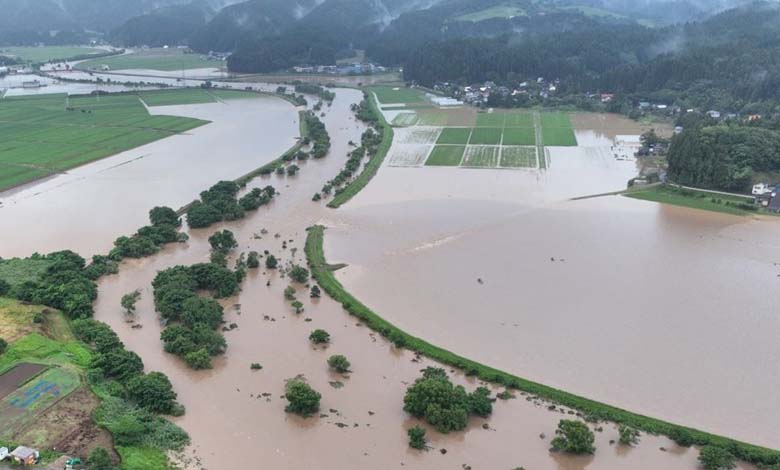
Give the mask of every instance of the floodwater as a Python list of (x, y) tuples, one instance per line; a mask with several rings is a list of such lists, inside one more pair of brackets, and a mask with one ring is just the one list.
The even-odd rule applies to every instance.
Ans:
[[(632, 449), (608, 444), (618, 433), (609, 423), (598, 434), (596, 456), (576, 458), (548, 453), (548, 446), (558, 420), (570, 416), (559, 411), (548, 411), (546, 404), (518, 394), (517, 399), (497, 402), (491, 419), (473, 419), (468, 431), (444, 435), (429, 431), (431, 452), (412, 451), (407, 444), (406, 429), (418, 423), (401, 411), (404, 390), (431, 361), (417, 359), (410, 352), (395, 350), (389, 343), (357, 322), (326, 296), (313, 302), (302, 287), (297, 294), (306, 311), (296, 316), (281, 294), (289, 283), (276, 272), (251, 271), (237, 297), (225, 301), (227, 323), (237, 322), (238, 328), (226, 333), (228, 352), (208, 371), (189, 371), (176, 357), (163, 352), (159, 338), (160, 328), (152, 301), (151, 282), (158, 270), (177, 264), (189, 264), (208, 260), (208, 235), (224, 227), (235, 232), (241, 251), (268, 250), (286, 262), (303, 262), (304, 227), (320, 222), (332, 227), (347, 227), (352, 219), (312, 201), (311, 196), (344, 165), (348, 140), (357, 141), (364, 127), (353, 119), (348, 106), (361, 98), (357, 90), (338, 90), (335, 102), (323, 118), (334, 144), (326, 159), (306, 162), (296, 177), (269, 176), (254, 181), (250, 186), (274, 185), (281, 193), (271, 204), (242, 220), (202, 230), (190, 230), (191, 240), (185, 245), (170, 246), (154, 257), (124, 262), (120, 274), (101, 279), (95, 317), (110, 324), (130, 349), (140, 353), (148, 369), (167, 373), (188, 413), (176, 420), (192, 437), (192, 446), (178, 459), (188, 468), (255, 468), (260, 461), (267, 468), (358, 469), (369, 468), (453, 469), (468, 465), (476, 468), (583, 469), (688, 469), (694, 467), (697, 451), (678, 448), (666, 439), (644, 435), (642, 444)], [(304, 420), (284, 413), (284, 380), (302, 374), (322, 395), (322, 416)], [(137, 330), (124, 320), (119, 301), (123, 294), (138, 288), (142, 290), (136, 321), (143, 326)], [(345, 354), (352, 363), (353, 373), (346, 377), (328, 371), (326, 360), (330, 354)], [(329, 330), (333, 342), (326, 348), (313, 348), (306, 337), (315, 327)], [(376, 256), (376, 252), (362, 243), (356, 246), (357, 256)], [(372, 234), (383, 229), (370, 225), (370, 217), (358, 222)], [(458, 374), (454, 379), (472, 389), (479, 384)], [(328, 239), (339, 239), (338, 228), (330, 228)], [(264, 365), (261, 371), (249, 370), (253, 361)], [(333, 243), (328, 243), (329, 257), (334, 258)], [(288, 240), (288, 249), (282, 249), (282, 241)]]
[(221, 179), (234, 179), (278, 157), (295, 143), (300, 119), (296, 110), (289, 102), (273, 97), (261, 96), (256, 98), (195, 105), (156, 107), (149, 108), (151, 114), (184, 116), (212, 121), (204, 126), (130, 150), (34, 183), (0, 194), (0, 232), (25, 234), (19, 237), (4, 237), (0, 249), (1, 257), (25, 256), (34, 251), (44, 253), (66, 248), (74, 250), (85, 256), (108, 252), (117, 236), (131, 234), (147, 222), (148, 211), (157, 204), (178, 208), (192, 201), (202, 191)]
[(636, 162), (617, 161), (607, 153), (592, 151), (612, 141), (603, 130), (577, 128), (577, 136), (590, 131), (589, 147), (551, 148), (549, 170), (518, 172), (441, 168), (382, 168), (370, 185), (340, 211), (340, 219), (326, 237), (328, 260), (350, 265), (336, 274), (350, 292), (396, 325), (439, 346), (530, 379), (651, 416), (775, 448), (780, 446), (775, 426), (780, 418), (780, 408), (768, 397), (780, 384), (774, 358), (780, 357), (780, 345), (775, 338), (780, 328), (780, 317), (774, 314), (780, 270), (780, 222), (772, 218), (743, 218), (655, 204), (617, 196), (575, 201), (569, 198), (624, 189), (627, 180), (636, 174)]

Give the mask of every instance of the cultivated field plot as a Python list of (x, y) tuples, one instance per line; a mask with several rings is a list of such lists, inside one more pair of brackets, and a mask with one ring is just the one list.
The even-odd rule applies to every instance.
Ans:
[(412, 126), (418, 122), (418, 117), (416, 113), (412, 112), (407, 113), (403, 112), (395, 116), (391, 123), (394, 127), (395, 126), (405, 127)]
[(476, 127), (518, 127), (533, 128), (534, 126), (532, 113), (522, 110), (512, 110), (508, 111), (495, 111), (488, 113), (478, 113), (476, 117)]
[(64, 60), (80, 56), (98, 54), (106, 52), (105, 50), (94, 48), (70, 46), (52, 46), (36, 47), (32, 46), (30, 47), (18, 47), (0, 48), (0, 55), (10, 55), (18, 58), (24, 61), (34, 63), (42, 63), (54, 60)]
[(541, 114), (543, 138), (543, 145), (548, 146), (576, 146), (577, 142), (568, 114), (560, 112), (550, 112)]
[(477, 128), (473, 129), (469, 143), (473, 145), (499, 145), (501, 142), (502, 132), (502, 128)]
[(476, 126), (481, 127), (496, 127), (500, 128), (504, 126), (505, 117), (505, 113), (495, 112), (490, 113), (478, 113), (476, 120)]
[(425, 161), (433, 146), (429, 145), (402, 144), (400, 145), (393, 145), (390, 154), (388, 162), (390, 166), (402, 167), (415, 166), (421, 166)]
[(76, 68), (84, 70), (91, 69), (102, 69), (104, 65), (113, 70), (142, 69), (150, 70), (169, 71), (206, 68), (220, 68), (224, 67), (224, 62), (208, 59), (203, 55), (185, 52), (179, 49), (168, 49), (158, 48), (148, 50), (136, 51), (130, 54), (99, 58), (79, 63)]
[[(396, 134), (399, 143), (404, 144), (433, 144), (437, 142), (441, 129), (439, 128), (421, 128), (417, 127), (415, 128), (399, 130)], [(456, 144), (460, 142), (452, 142)]]
[(517, 127), (519, 128), (505, 128), (503, 131), (503, 139), (502, 141), (503, 145), (526, 145), (531, 146), (536, 144), (535, 133), (534, 128)]
[(373, 86), (368, 89), (375, 94), (380, 104), (422, 104), (427, 103), (423, 92), (422, 91), (401, 86)]
[(461, 166), (465, 167), (494, 168), (498, 166), (499, 152), (499, 147), (495, 146), (480, 146), (470, 145), (466, 147), (464, 159)]
[(468, 143), (471, 132), (471, 128), (443, 128), (436, 143), (441, 144), (449, 144), (464, 145)]
[(14, 435), (36, 421), (36, 417), (59, 400), (67, 396), (80, 386), (80, 378), (77, 372), (61, 367), (56, 367), (48, 370), (0, 400), (0, 421), (4, 422), (0, 430), (0, 440), (11, 440)]
[(463, 158), (465, 146), (449, 145), (438, 145), (434, 147), (425, 163), (426, 166), (459, 166)]
[[(4, 98), (0, 107), (0, 171), (0, 191), (51, 174), (102, 158), (203, 125), (207, 121), (173, 116), (151, 116), (135, 94), (116, 94), (97, 97), (67, 97), (63, 95), (47, 95)], [(154, 99), (165, 101), (168, 93), (174, 93), (178, 104), (184, 104), (188, 102), (179, 90), (153, 93)]]
[(11, 369), (0, 375), (0, 400), (14, 391), (23, 384), (48, 367), (39, 364), (25, 363), (21, 363), (12, 367)]
[(536, 147), (505, 146), (501, 148), (500, 167), (507, 168), (537, 168), (537, 162)]

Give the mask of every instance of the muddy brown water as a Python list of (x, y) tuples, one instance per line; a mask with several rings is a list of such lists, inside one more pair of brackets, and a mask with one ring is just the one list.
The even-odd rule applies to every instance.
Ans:
[[(275, 175), (253, 181), (249, 187), (272, 184), (282, 193), (275, 201), (243, 220), (200, 230), (191, 230), (188, 244), (170, 246), (154, 257), (123, 262), (120, 274), (101, 279), (95, 317), (110, 324), (129, 348), (141, 355), (148, 369), (167, 373), (188, 413), (175, 420), (192, 436), (192, 444), (179, 459), (188, 468), (255, 468), (259, 463), (268, 468), (409, 468), (432, 469), (471, 468), (586, 469), (691, 469), (696, 465), (696, 449), (680, 449), (666, 439), (647, 435), (636, 449), (609, 444), (618, 437), (615, 427), (607, 423), (597, 434), (597, 454), (579, 458), (547, 452), (558, 420), (571, 415), (547, 410), (547, 404), (519, 394), (515, 400), (498, 401), (490, 419), (473, 419), (467, 431), (443, 435), (429, 430), (430, 452), (412, 451), (407, 444), (406, 429), (418, 423), (402, 411), (403, 391), (430, 362), (395, 348), (347, 314), (328, 297), (311, 301), (303, 288), (297, 289), (306, 311), (296, 316), (281, 294), (289, 282), (277, 272), (251, 271), (237, 297), (224, 300), (227, 323), (237, 322), (238, 329), (225, 333), (229, 349), (209, 371), (192, 371), (162, 349), (158, 319), (152, 303), (151, 282), (157, 271), (175, 265), (207, 261), (209, 254), (208, 235), (225, 227), (235, 232), (241, 251), (268, 250), (286, 262), (303, 262), (304, 228), (314, 223), (329, 225), (326, 248), (329, 261), (348, 260), (352, 264), (339, 275), (356, 294), (384, 316), (403, 325), (403, 317), (418, 316), (408, 330), (413, 333), (431, 333), (430, 340), (498, 366), (496, 347), (508, 345), (506, 337), (481, 336), (480, 347), (461, 339), (496, 332), (494, 315), (505, 313), (482, 307), (479, 315), (462, 316), (454, 301), (468, 297), (475, 279), (463, 265), (433, 263), (420, 268), (398, 269), (393, 260), (415, 261), (451, 245), (471, 229), (483, 234), (482, 248), (514, 239), (516, 230), (531, 233), (535, 223), (510, 225), (520, 215), (551, 212), (550, 227), (577, 229), (557, 202), (576, 191), (566, 187), (567, 175), (551, 190), (543, 190), (543, 179), (513, 180), (496, 174), (521, 173), (463, 169), (455, 187), (417, 188), (419, 204), (400, 196), (411, 188), (404, 179), (427, 186), (453, 177), (403, 173), (391, 176), (385, 167), (355, 202), (336, 212), (311, 201), (311, 195), (344, 166), (348, 140), (357, 141), (364, 127), (353, 120), (348, 105), (361, 99), (359, 91), (338, 89), (338, 97), (323, 119), (334, 143), (327, 159), (306, 162), (297, 176), (288, 178)], [(322, 395), (322, 416), (304, 420), (284, 413), (284, 381), (301, 373)], [(135, 321), (140, 329), (127, 322), (120, 306), (120, 296), (135, 289), (142, 290)], [(346, 354), (354, 371), (347, 378), (329, 371), (325, 361), (330, 354)], [(334, 338), (327, 348), (313, 348), (306, 337), (314, 328), (325, 328)], [(404, 313), (386, 309), (390, 297), (402, 297), (416, 305)], [(513, 339), (506, 360), (512, 370), (523, 346)], [(446, 279), (464, 291), (459, 297), (435, 287)], [(476, 175), (470, 186), (479, 196), (463, 197), (467, 172)], [(423, 310), (434, 292), (441, 302), (435, 312)], [(479, 383), (456, 372), (454, 379), (472, 389)], [(485, 287), (492, 289), (497, 273), (485, 271)], [(513, 282), (499, 293), (521, 292), (520, 282)], [(481, 252), (471, 244), (475, 254), (456, 253), (467, 262)], [(507, 258), (507, 280), (518, 280)], [(537, 364), (547, 372), (554, 371), (558, 363)], [(620, 382), (615, 373), (608, 373), (603, 383)], [(411, 290), (396, 278), (416, 279)], [(389, 276), (382, 276), (377, 263), (387, 263)], [(529, 245), (521, 248), (537, 254), (548, 251)], [(427, 331), (433, 317), (438, 319), (437, 332)], [(519, 204), (514, 200), (531, 196), (534, 204)], [(458, 273), (468, 273), (468, 283), (455, 280)], [(253, 361), (264, 365), (261, 371), (249, 370)], [(559, 249), (554, 256), (577, 257)], [(540, 326), (549, 313), (537, 312)], [(551, 333), (562, 336), (567, 330), (562, 326)], [(607, 215), (619, 219), (626, 213), (619, 211)], [(607, 341), (602, 330), (595, 345)], [(338, 389), (329, 384), (338, 380), (345, 385)], [(603, 185), (593, 184), (584, 189), (602, 189)], [(292, 240), (283, 251), (282, 240)], [(570, 350), (578, 355), (589, 349)], [(582, 209), (580, 219), (591, 213)], [(371, 289), (383, 291), (377, 298)]]

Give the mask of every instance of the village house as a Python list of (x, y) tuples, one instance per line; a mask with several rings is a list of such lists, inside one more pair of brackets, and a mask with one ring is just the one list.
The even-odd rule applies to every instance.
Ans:
[(34, 465), (38, 460), (40, 455), (38, 450), (23, 446), (18, 446), (14, 451), (9, 454), (11, 458), (15, 463), (25, 465)]

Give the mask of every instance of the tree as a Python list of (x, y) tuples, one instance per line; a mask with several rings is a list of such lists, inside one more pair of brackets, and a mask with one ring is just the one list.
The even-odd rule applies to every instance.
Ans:
[(706, 470), (730, 470), (736, 467), (735, 457), (727, 450), (717, 446), (707, 445), (701, 449), (698, 459), (702, 466)]
[(552, 451), (561, 451), (574, 454), (592, 454), (595, 450), (594, 444), (595, 438), (594, 434), (584, 422), (572, 420), (560, 420), (556, 432), (556, 436), (552, 441)]
[(120, 303), (123, 308), (125, 309), (128, 314), (134, 314), (136, 309), (135, 305), (141, 294), (140, 290), (136, 290), (122, 296)]
[(344, 355), (333, 355), (328, 358), (327, 362), (330, 367), (340, 373), (345, 373), (350, 372), (350, 368), (351, 364)]
[(286, 287), (283, 293), (285, 300), (292, 301), (296, 300), (296, 295), (295, 297), (296, 292), (294, 287), (290, 285)]
[(467, 424), (469, 412), (468, 396), (463, 386), (454, 386), (443, 369), (428, 367), (423, 372), (423, 376), (419, 378), (408, 388), (404, 397), (404, 410), (414, 416), (425, 419), (439, 431), (445, 433), (464, 429)]
[(228, 230), (221, 230), (223, 231), (218, 231), (211, 235), (208, 240), (213, 251), (225, 254), (238, 246), (238, 244), (232, 232)]
[(174, 410), (177, 395), (173, 390), (172, 386), (168, 378), (165, 374), (158, 372), (153, 372), (143, 375), (139, 375), (130, 380), (127, 385), (127, 391), (130, 399), (134, 401), (139, 406), (155, 413), (160, 413), (169, 414)]
[(321, 292), (320, 288), (316, 285), (312, 285), (311, 289), (310, 290), (310, 298), (320, 298), (321, 296)]
[(303, 303), (297, 300), (294, 300), (291, 304), (291, 305), (294, 309), (295, 313), (298, 314), (303, 313), (304, 309)]
[(4, 354), (6, 351), (8, 347), (8, 344), (6, 340), (2, 338), (0, 338), (0, 355)]
[(212, 367), (211, 362), (211, 358), (208, 352), (204, 349), (198, 349), (198, 350), (187, 353), (184, 357), (185, 362), (192, 368), (197, 370), (202, 369), (209, 369)]
[(0, 296), (4, 296), (10, 292), (11, 288), (11, 286), (6, 280), (2, 279), (0, 279)]
[(418, 450), (426, 449), (427, 445), (426, 434), (426, 430), (418, 425), (408, 429), (407, 433), (409, 438), (409, 446), (415, 449), (420, 449)]
[(618, 430), (619, 434), (619, 441), (621, 444), (630, 446), (635, 445), (639, 443), (639, 438), (640, 434), (638, 430), (632, 428), (624, 425), (620, 425)]
[(479, 387), (473, 392), (468, 395), (469, 413), (482, 417), (488, 417), (492, 412), (492, 405), (494, 400), (490, 396), (490, 390), (485, 387)]
[(294, 281), (302, 284), (307, 282), (309, 278), (309, 271), (301, 266), (297, 265), (294, 265), (289, 272), (290, 278)]
[(115, 468), (108, 453), (105, 448), (100, 447), (96, 447), (90, 454), (87, 460), (88, 467), (92, 470), (112, 470)]
[(266, 258), (265, 263), (266, 268), (269, 269), (276, 269), (278, 265), (278, 261), (276, 257), (273, 255), (269, 254)]
[(317, 330), (312, 331), (309, 337), (310, 341), (316, 344), (322, 344), (330, 342), (330, 336), (328, 332), (324, 330), (320, 329), (315, 329)]
[(247, 267), (251, 269), (254, 269), (259, 267), (259, 256), (258, 252), (254, 251), (250, 251), (247, 258)]
[(177, 227), (181, 226), (181, 221), (177, 213), (171, 208), (163, 206), (158, 206), (149, 211), (149, 218), (152, 225), (161, 225), (165, 224)]
[(289, 401), (284, 411), (297, 414), (304, 417), (308, 417), (319, 411), (321, 395), (300, 378), (296, 378), (287, 382), (285, 389), (285, 398)]

